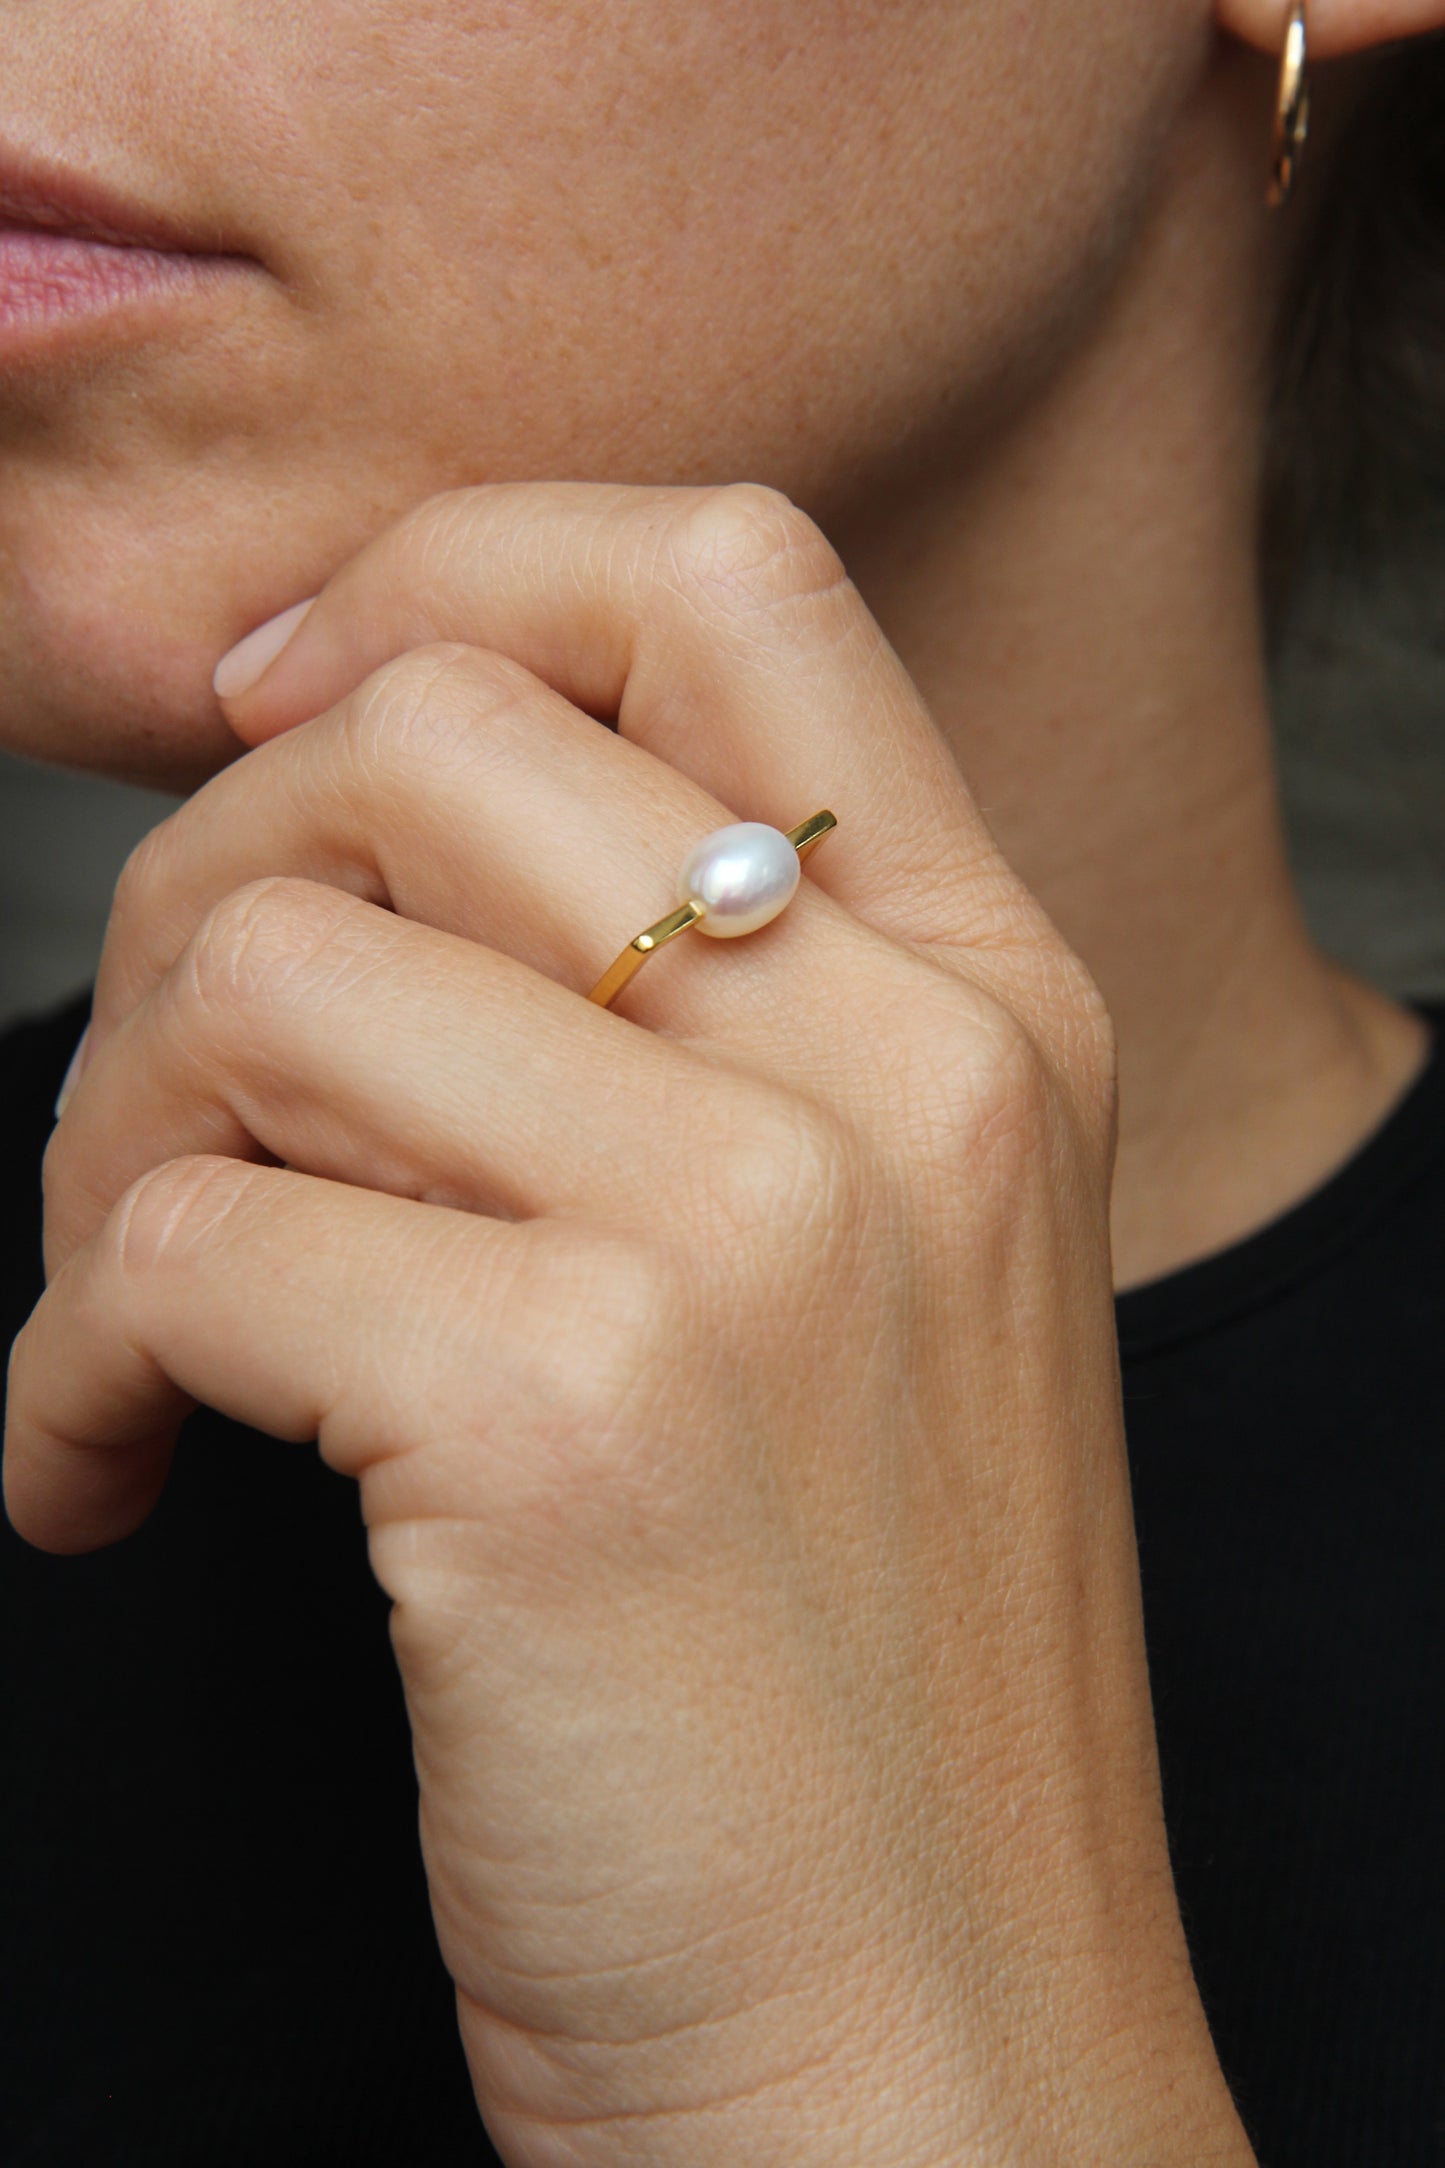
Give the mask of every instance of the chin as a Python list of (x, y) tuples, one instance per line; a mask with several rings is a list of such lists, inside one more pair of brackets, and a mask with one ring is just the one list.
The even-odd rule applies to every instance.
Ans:
[(182, 794), (192, 790), (244, 750), (227, 726), (211, 686), (216, 661), (244, 632), (323, 582), (350, 538), (297, 535), (283, 517), (262, 518), (245, 494), (205, 485), (201, 473), (172, 469), (162, 477), (119, 475), (97, 482), (91, 474), (22, 490), (9, 484), (0, 500), (0, 559), (8, 573), (0, 592), (0, 746), (28, 757)]
[(0, 634), (0, 746), (26, 757), (179, 794), (188, 794), (244, 750), (225, 723), (210, 684), (214, 663), (228, 640), (185, 630), (177, 621), (150, 627), (130, 616), (119, 623), (102, 612), (18, 606), (13, 587)]

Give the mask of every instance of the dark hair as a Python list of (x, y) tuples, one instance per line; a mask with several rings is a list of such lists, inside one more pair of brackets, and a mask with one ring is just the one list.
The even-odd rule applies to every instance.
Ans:
[(1346, 567), (1354, 579), (1382, 563), (1394, 585), (1427, 534), (1433, 542), (1445, 534), (1445, 35), (1389, 52), (1371, 64), (1327, 161), (1309, 216), (1280, 342), (1266, 508), (1265, 565), (1275, 620), (1283, 614), (1302, 564)]

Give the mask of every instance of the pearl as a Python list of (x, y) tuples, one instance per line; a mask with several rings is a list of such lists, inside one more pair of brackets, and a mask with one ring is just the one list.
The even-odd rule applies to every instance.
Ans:
[(692, 850), (679, 876), (678, 901), (699, 903), (706, 912), (695, 930), (716, 937), (728, 938), (750, 933), (774, 919), (792, 898), (801, 876), (798, 852), (783, 832), (761, 823), (747, 822), (728, 826), (705, 837)]

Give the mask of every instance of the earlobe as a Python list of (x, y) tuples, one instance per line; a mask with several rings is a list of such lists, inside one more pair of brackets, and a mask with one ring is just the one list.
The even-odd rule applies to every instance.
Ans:
[[(1445, 0), (1306, 0), (1310, 53), (1315, 60), (1326, 60), (1445, 29)], [(1293, 0), (1215, 0), (1215, 16), (1222, 30), (1254, 48), (1278, 57), (1281, 52)]]

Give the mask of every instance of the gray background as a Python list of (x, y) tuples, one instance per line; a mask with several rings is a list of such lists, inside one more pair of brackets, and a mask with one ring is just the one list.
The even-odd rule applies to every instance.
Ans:
[[(1293, 847), (1309, 911), (1325, 946), (1395, 993), (1445, 995), (1445, 619), (1398, 605), (1406, 581), (1385, 579), (1374, 595), (1338, 588), (1303, 614), (1301, 629), (1282, 655), (1277, 677), (1282, 766)], [(130, 845), (170, 809), (167, 799), (89, 778), (67, 775), (0, 756), (0, 1019), (53, 1002), (86, 984), (93, 973), (116, 873)]]

